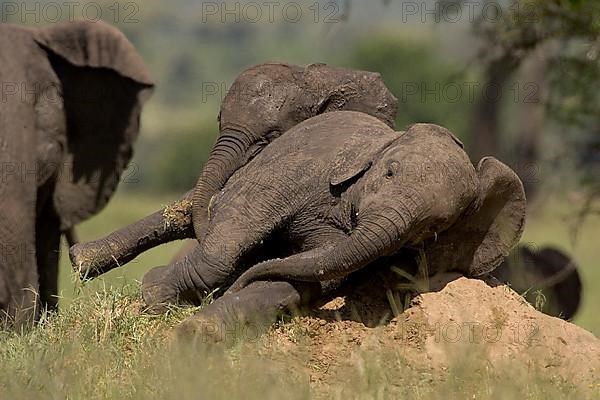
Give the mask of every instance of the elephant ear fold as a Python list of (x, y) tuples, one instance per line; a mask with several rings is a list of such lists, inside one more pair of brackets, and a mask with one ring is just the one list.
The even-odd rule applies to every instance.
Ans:
[(79, 67), (102, 68), (110, 69), (123, 77), (128, 78), (142, 85), (153, 86), (154, 84), (141, 57), (122, 32), (108, 24), (101, 21), (94, 22), (90, 21), (62, 22), (39, 30), (35, 33), (35, 40), (41, 47), (46, 49), (73, 65)]
[(399, 137), (381, 136), (373, 135), (373, 139), (367, 145), (359, 147), (350, 143), (343, 143), (341, 148), (334, 158), (333, 167), (333, 171), (330, 175), (329, 179), (330, 185), (335, 189), (350, 183), (359, 178), (370, 168), (377, 156)]
[(100, 211), (106, 204), (114, 192), (123, 172), (127, 167), (132, 154), (132, 146), (139, 132), (141, 108), (152, 92), (153, 84), (141, 58), (132, 45), (121, 32), (103, 22), (76, 22), (57, 25), (39, 30), (36, 34), (36, 42), (47, 52), (50, 63), (60, 82), (67, 125), (66, 155), (58, 172), (54, 194), (55, 208), (61, 219), (61, 229), (65, 230)]
[[(365, 162), (360, 162), (361, 160), (354, 162), (350, 162), (348, 166), (342, 167), (342, 163), (336, 163), (336, 170), (330, 177), (330, 185), (334, 187), (338, 187), (362, 175), (370, 168), (372, 164), (372, 160), (362, 160)], [(342, 161), (346, 158), (341, 157), (336, 161)]]
[(426, 246), (427, 262), (434, 271), (447, 270), (459, 271), (468, 276), (479, 276), (490, 272), (500, 265), (509, 252), (519, 241), (523, 232), (526, 212), (526, 201), (522, 183), (514, 171), (493, 157), (485, 157), (478, 163), (479, 192), (478, 196), (465, 213), (450, 229), (440, 234), (437, 240)]

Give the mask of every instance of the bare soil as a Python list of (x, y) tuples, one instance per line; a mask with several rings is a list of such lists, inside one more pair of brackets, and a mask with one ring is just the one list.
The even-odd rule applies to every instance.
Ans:
[[(374, 281), (352, 288), (345, 296), (334, 299), (310, 316), (298, 317), (271, 330), (260, 342), (262, 356), (281, 361), (296, 374), (309, 377), (313, 385), (338, 385), (353, 374), (368, 380), (369, 363), (389, 363), (391, 369), (400, 362), (422, 376), (442, 377), (462, 365), (477, 366), (491, 373), (506, 367), (518, 373), (558, 380), (600, 392), (600, 340), (590, 333), (568, 322), (540, 313), (509, 288), (492, 279), (487, 281), (466, 278), (455, 274), (447, 274), (431, 280), (428, 284), (430, 290), (411, 299), (403, 312), (402, 296)], [(402, 385), (397, 379), (392, 372), (387, 379), (391, 385)]]

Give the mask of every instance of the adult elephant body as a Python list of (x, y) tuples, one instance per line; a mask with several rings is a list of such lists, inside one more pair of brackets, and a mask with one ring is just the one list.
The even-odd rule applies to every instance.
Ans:
[[(211, 202), (206, 233), (198, 248), (182, 260), (166, 267), (155, 268), (144, 277), (143, 288), (144, 299), (152, 307), (183, 300), (197, 302), (218, 288), (227, 288), (237, 279), (230, 290), (241, 292), (223, 295), (225, 309), (231, 309), (230, 300), (244, 305), (244, 290), (256, 297), (256, 285), (270, 285), (278, 281), (290, 284), (335, 281), (407, 246), (424, 245), (431, 271), (456, 270), (472, 276), (484, 274), (494, 269), (520, 237), (524, 216), (524, 196), (521, 182), (509, 168), (492, 158), (483, 159), (476, 170), (470, 162), (460, 143), (450, 132), (436, 125), (418, 124), (399, 134), (378, 119), (362, 113), (344, 111), (324, 114), (305, 121), (277, 140), (231, 177), (223, 189)], [(263, 287), (264, 297), (271, 292)], [(278, 254), (268, 254), (275, 247)]]
[(74, 22), (38, 29), (26, 28), (9, 24), (0, 24), (0, 81), (2, 85), (2, 98), (0, 102), (0, 164), (2, 168), (0, 187), (0, 307), (18, 326), (38, 313), (40, 303), (51, 308), (56, 307), (58, 255), (60, 235), (101, 209), (110, 198), (132, 154), (132, 144), (138, 133), (141, 108), (153, 85), (140, 57), (121, 32), (103, 23)]

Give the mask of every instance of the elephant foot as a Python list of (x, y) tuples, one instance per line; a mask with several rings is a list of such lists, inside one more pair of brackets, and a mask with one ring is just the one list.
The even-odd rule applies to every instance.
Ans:
[[(177, 329), (176, 336), (182, 339), (205, 343), (220, 343), (230, 346), (241, 340), (246, 342), (259, 339), (279, 317), (285, 314), (294, 313), (302, 307), (301, 291), (286, 282), (254, 282), (236, 293), (224, 295), (205, 307), (193, 316), (184, 321)], [(309, 297), (307, 292), (304, 297)]]
[(266, 332), (276, 319), (274, 314), (249, 317), (238, 315), (221, 315), (212, 312), (209, 305), (207, 312), (201, 311), (183, 321), (176, 329), (175, 335), (178, 341), (199, 343), (204, 344), (221, 344), (227, 347), (230, 347), (241, 341), (246, 342), (257, 340)]
[(169, 305), (176, 304), (179, 298), (179, 292), (173, 283), (173, 278), (171, 274), (172, 270), (169, 266), (160, 266), (152, 269), (145, 274), (143, 278), (141, 290), (143, 299), (147, 306), (147, 310), (151, 313), (159, 314), (167, 311)]
[(175, 330), (175, 336), (178, 341), (183, 342), (191, 342), (207, 344), (225, 343), (228, 337), (227, 332), (228, 330), (223, 321), (205, 316), (204, 316), (199, 313), (183, 321)]
[(112, 252), (109, 246), (103, 243), (90, 242), (92, 243), (82, 243), (73, 245), (69, 250), (69, 255), (71, 263), (76, 271), (83, 278), (92, 278), (98, 275), (105, 270), (112, 269), (112, 265), (116, 263), (112, 256)]

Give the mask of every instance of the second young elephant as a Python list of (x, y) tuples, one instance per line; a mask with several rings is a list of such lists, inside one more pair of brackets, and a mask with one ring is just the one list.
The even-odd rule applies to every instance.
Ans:
[(211, 202), (207, 232), (199, 247), (183, 259), (171, 265), (152, 269), (143, 279), (143, 297), (149, 305), (160, 309), (163, 305), (180, 301), (196, 303), (212, 291), (230, 287), (230, 291), (201, 313), (235, 309), (234, 304), (254, 308), (256, 295), (260, 298), (260, 308), (281, 308), (301, 297), (299, 286), (337, 280), (407, 246), (424, 246), (431, 273), (446, 270), (455, 270), (470, 276), (482, 275), (494, 269), (518, 241), (522, 232), (525, 214), (525, 198), (521, 182), (512, 170), (492, 157), (485, 158), (474, 168), (458, 140), (444, 128), (429, 124), (416, 124), (405, 132), (396, 132), (377, 119), (362, 113), (350, 112), (334, 112), (309, 119), (293, 128), (231, 177), (225, 187)]

